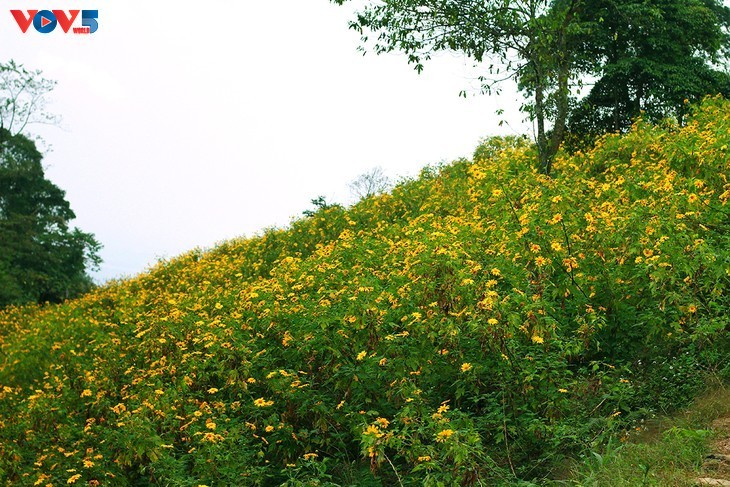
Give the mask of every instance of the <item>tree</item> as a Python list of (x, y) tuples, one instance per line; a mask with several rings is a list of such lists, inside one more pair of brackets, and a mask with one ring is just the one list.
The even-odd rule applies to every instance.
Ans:
[[(518, 85), (533, 100), (525, 106), (537, 125), (536, 139), (542, 171), (550, 174), (552, 160), (562, 141), (569, 111), (570, 79), (577, 65), (571, 46), (571, 40), (580, 26), (577, 15), (583, 0), (381, 0), (366, 3), (349, 26), (360, 33), (364, 45), (368, 43), (370, 31), (376, 35), (374, 50), (378, 54), (397, 50), (403, 51), (418, 72), (422, 71), (424, 62), (436, 51), (457, 51), (479, 63), (490, 60), (489, 75), (481, 78), (484, 90), (488, 92), (500, 81), (514, 78)], [(330, 0), (341, 5), (348, 0)], [(554, 121), (550, 131), (546, 125), (550, 120)]]
[(98, 266), (100, 245), (91, 234), (85, 233), (76, 228), (70, 229), (68, 223), (76, 216), (65, 199), (65, 193), (46, 178), (41, 164), (42, 158), (33, 141), (21, 134), (11, 134), (6, 128), (0, 128), (0, 306), (26, 302), (57, 302), (87, 291), (92, 284), (86, 270)]
[[(550, 174), (553, 158), (564, 139), (569, 115), (574, 130), (606, 130), (612, 127), (624, 127), (643, 110), (658, 118), (669, 115), (681, 116), (684, 99), (694, 100), (706, 94), (729, 91), (728, 74), (716, 68), (729, 46), (727, 33), (730, 15), (718, 0), (370, 0), (357, 14), (349, 26), (360, 33), (364, 46), (368, 44), (370, 35), (375, 34), (374, 49), (377, 54), (401, 50), (420, 73), (424, 61), (437, 51), (457, 51), (479, 63), (490, 61), (489, 76), (482, 77), (484, 91), (488, 92), (500, 81), (512, 79), (531, 100), (524, 107), (536, 124), (536, 140), (542, 172)], [(583, 103), (576, 104), (577, 90), (586, 74), (599, 79)], [(330, 0), (338, 5), (348, 0)]]
[(390, 180), (384, 173), (381, 167), (375, 167), (369, 171), (360, 175), (348, 185), (353, 196), (359, 199), (367, 198), (384, 192), (388, 190), (390, 186)]
[(55, 81), (43, 78), (41, 71), (30, 71), (11, 60), (6, 64), (0, 64), (0, 91), (3, 95), (0, 99), (0, 128), (4, 128), (12, 134), (22, 133), (29, 124), (36, 123), (56, 123), (59, 119), (45, 110), (45, 96), (52, 91), (55, 86)]
[(31, 123), (48, 123), (58, 119), (44, 111), (44, 99), (56, 83), (42, 78), (40, 71), (29, 71), (11, 61), (0, 65), (0, 306), (26, 302), (56, 302), (83, 293), (93, 285), (87, 271), (98, 266), (100, 260), (98, 253), (101, 247), (92, 234), (69, 228), (69, 222), (75, 218), (63, 191), (45, 177), (42, 165), (42, 154), (38, 151), (35, 142), (21, 132)]
[(302, 214), (307, 217), (312, 217), (322, 210), (326, 210), (336, 205), (327, 203), (325, 196), (321, 195), (312, 199), (311, 202), (315, 209), (303, 210)]
[(589, 94), (580, 102), (570, 119), (570, 131), (579, 136), (591, 138), (607, 131), (625, 131), (642, 112), (647, 119), (656, 120), (671, 116), (681, 121), (686, 109), (686, 101), (697, 101), (708, 94), (730, 95), (730, 75), (719, 68), (729, 49), (730, 9), (717, 0), (591, 0), (591, 9), (585, 8), (581, 15), (585, 28), (574, 46), (583, 57), (598, 60), (589, 67), (588, 72), (597, 79)]

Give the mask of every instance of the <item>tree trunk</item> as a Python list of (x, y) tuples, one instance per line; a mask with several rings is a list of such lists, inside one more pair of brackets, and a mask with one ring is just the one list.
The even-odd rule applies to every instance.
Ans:
[(542, 172), (547, 174), (550, 168), (550, 164), (547, 140), (545, 132), (544, 81), (541, 70), (538, 64), (534, 62), (535, 80), (535, 114), (537, 125), (537, 139), (538, 153)]
[[(552, 168), (552, 162), (563, 141), (565, 135), (566, 121), (568, 116), (569, 106), (569, 89), (568, 85), (569, 75), (569, 68), (567, 60), (567, 47), (564, 32), (561, 32), (558, 40), (558, 73), (557, 110), (549, 147), (547, 153), (543, 167), (543, 172), (549, 176)], [(570, 18), (566, 17), (566, 25)]]
[(567, 71), (561, 67), (558, 77), (558, 88), (557, 111), (546, 162), (544, 169), (545, 175), (550, 175), (552, 167), (552, 162), (565, 136), (565, 129), (568, 112), (568, 76)]

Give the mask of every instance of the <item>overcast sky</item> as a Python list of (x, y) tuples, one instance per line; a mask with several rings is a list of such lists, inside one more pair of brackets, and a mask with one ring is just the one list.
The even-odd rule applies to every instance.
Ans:
[[(509, 83), (501, 96), (457, 96), (462, 89), (476, 89), (478, 72), (459, 56), (444, 55), (426, 65), (424, 73), (418, 76), (400, 55), (361, 56), (358, 35), (346, 27), (352, 11), (323, 0), (210, 1), (202, 2), (115, 0), (103, 2), (85, 1), (10, 0), (0, 15), (0, 43), (3, 47), (2, 63), (12, 59), (59, 82), (48, 107), (63, 118), (61, 127), (30, 127), (52, 147), (46, 156), (47, 177), (64, 190), (77, 216), (74, 225), (94, 234), (104, 246), (98, 280), (136, 274), (161, 257), (171, 257), (195, 247), (209, 247), (222, 240), (255, 233), (269, 226), (284, 226), (310, 206), (309, 201), (320, 194), (332, 202), (351, 203), (348, 182), (377, 165), (392, 177), (415, 175), (423, 165), (470, 156), (479, 139), (487, 135), (523, 133), (528, 129), (516, 109), (521, 99)], [(91, 36), (64, 34), (60, 28), (45, 36), (31, 28), (24, 35), (8, 10), (27, 9), (99, 9), (99, 29)], [(507, 112), (501, 118), (494, 114), (499, 108)], [(497, 126), (503, 117), (509, 124)]]

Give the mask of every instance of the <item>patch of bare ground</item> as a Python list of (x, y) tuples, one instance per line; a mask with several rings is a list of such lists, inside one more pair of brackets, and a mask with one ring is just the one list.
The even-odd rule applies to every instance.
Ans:
[(703, 466), (703, 476), (697, 479), (696, 484), (702, 486), (711, 486), (730, 487), (730, 415), (726, 415), (713, 421), (711, 425), (716, 435), (711, 445), (710, 453), (705, 458)]

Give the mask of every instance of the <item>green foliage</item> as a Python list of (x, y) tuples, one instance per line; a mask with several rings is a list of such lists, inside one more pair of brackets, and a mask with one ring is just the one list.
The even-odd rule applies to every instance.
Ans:
[[(388, 0), (375, 2), (365, 2), (349, 26), (360, 34), (365, 47), (374, 36), (374, 51), (378, 54), (401, 50), (419, 73), (423, 70), (425, 62), (435, 53), (441, 51), (456, 51), (478, 63), (491, 63), (480, 78), (483, 92), (489, 92), (502, 81), (512, 78), (531, 101), (523, 107), (536, 123), (539, 166), (544, 173), (550, 174), (552, 160), (562, 141), (569, 108), (570, 78), (575, 71), (576, 65), (570, 40), (581, 28), (577, 14), (582, 3), (575, 1), (528, 0), (517, 2), (470, 0), (466, 1), (418, 0)], [(545, 124), (554, 122), (550, 135)], [(340, 6), (348, 0), (330, 0)]]
[[(689, 401), (699, 385), (680, 386), (704, 370), (720, 371), (727, 356), (728, 232), (730, 109), (723, 99), (707, 99), (683, 128), (639, 123), (625, 136), (605, 136), (591, 152), (556, 156), (554, 179), (535, 170), (536, 149), (516, 139), (490, 139), (477, 149), (475, 160), (424, 169), (418, 178), (400, 183), (390, 193), (367, 198), (348, 209), (318, 201), (316, 210), (287, 229), (269, 230), (259, 237), (230, 241), (209, 252), (192, 251), (133, 279), (112, 283), (79, 299), (52, 307), (13, 307), (0, 314), (0, 480), (13, 484), (75, 483), (125, 485), (529, 485), (551, 475), (576, 453), (601, 450), (618, 432), (659, 407), (650, 400), (662, 386), (673, 393), (676, 405)], [(696, 442), (680, 434), (671, 441)]]
[(89, 266), (99, 264), (98, 251), (100, 247), (92, 235), (68, 227), (68, 222), (75, 217), (61, 189), (45, 178), (41, 163), (42, 157), (31, 140), (21, 134), (13, 135), (6, 129), (0, 127), (0, 306), (29, 302), (57, 302), (70, 297), (74, 297), (90, 289), (92, 284), (86, 272)]
[[(369, 45), (378, 54), (401, 51), (420, 74), (433, 54), (442, 51), (457, 52), (485, 67), (481, 76), (482, 92), (490, 93), (502, 81), (513, 79), (528, 100), (522, 108), (535, 123), (535, 135), (541, 172), (550, 174), (554, 157), (567, 136), (568, 146), (573, 149), (584, 147), (606, 132), (626, 131), (641, 113), (645, 113), (645, 119), (655, 121), (671, 116), (683, 121), (687, 102), (698, 103), (705, 95), (730, 94), (730, 78), (724, 65), (729, 46), (730, 10), (719, 0), (654, 0), (638, 2), (634, 0), (522, 0), (518, 1), (448, 0), (385, 0), (362, 2), (350, 27), (361, 35), (363, 49)], [(596, 79), (587, 96), (580, 97), (586, 77)], [(348, 0), (330, 0), (340, 6)]]
[(602, 133), (628, 130), (635, 119), (643, 113), (645, 119), (655, 121), (672, 116), (681, 122), (686, 114), (687, 102), (697, 102), (707, 95), (730, 94), (730, 75), (720, 67), (727, 53), (730, 23), (730, 9), (718, 0), (654, 0), (646, 2), (636, 2), (632, 0), (595, 0), (586, 4), (581, 14), (585, 27), (575, 44), (581, 58), (602, 60), (586, 67), (588, 72), (597, 78), (588, 95), (581, 100), (571, 116), (570, 127), (574, 137), (596, 137)]

